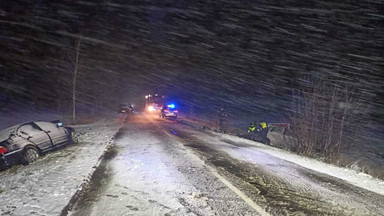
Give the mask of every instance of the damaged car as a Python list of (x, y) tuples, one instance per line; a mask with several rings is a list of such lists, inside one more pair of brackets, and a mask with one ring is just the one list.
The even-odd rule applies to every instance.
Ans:
[(50, 122), (42, 121), (35, 121), (21, 124), (11, 127), (0, 132), (0, 165), (7, 166), (18, 163), (27, 164), (34, 162), (44, 153), (70, 143), (76, 143), (78, 142), (75, 130), (70, 127), (64, 127), (62, 121), (54, 121)]

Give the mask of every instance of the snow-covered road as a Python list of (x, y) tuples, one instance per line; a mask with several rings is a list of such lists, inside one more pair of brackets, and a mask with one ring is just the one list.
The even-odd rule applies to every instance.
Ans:
[[(337, 167), (234, 136), (203, 130), (198, 126), (187, 121), (174, 121), (139, 115), (127, 118), (123, 115), (110, 120), (104, 120), (90, 125), (76, 126), (76, 130), (80, 133), (80, 143), (50, 153), (28, 166), (16, 166), (0, 173), (0, 215), (67, 215), (67, 209), (70, 215), (220, 215), (384, 215), (384, 182), (362, 173)], [(103, 160), (99, 159), (114, 136), (114, 142), (104, 155)], [(91, 178), (89, 184), (85, 183)]]
[(70, 215), (384, 215), (383, 205), (384, 197), (380, 194), (355, 186), (340, 179), (318, 172), (279, 158), (265, 152), (263, 146), (250, 144), (226, 135), (217, 134), (194, 128), (176, 121), (153, 119), (142, 116), (138, 116), (130, 119), (119, 132), (115, 140), (111, 155), (102, 162), (87, 191), (77, 204)]
[(251, 201), (247, 202), (244, 194), (237, 194), (214, 175), (213, 171), (206, 167), (204, 162), (175, 138), (164, 132), (159, 122), (152, 122), (142, 117), (138, 117), (128, 123), (125, 127), (121, 129), (114, 142), (114, 151), (118, 151), (115, 157), (105, 161), (101, 166), (102, 174), (97, 176), (90, 190), (78, 204), (71, 215), (217, 215), (267, 215), (261, 208), (259, 213), (252, 206), (259, 207)]

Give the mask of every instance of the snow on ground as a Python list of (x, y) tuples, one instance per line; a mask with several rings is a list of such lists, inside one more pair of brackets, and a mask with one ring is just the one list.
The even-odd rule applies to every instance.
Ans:
[[(94, 204), (92, 208), (86, 208), (73, 213), (73, 215), (127, 215), (131, 214), (140, 215), (165, 215), (176, 209), (184, 215), (194, 215), (187, 212), (180, 203), (179, 198), (174, 194), (178, 194), (186, 199), (194, 192), (185, 185), (183, 178), (177, 170), (172, 169), (175, 162), (172, 158), (166, 158), (160, 152), (164, 151), (160, 146), (165, 144), (149, 133), (138, 132), (114, 142), (114, 147), (119, 149), (119, 154), (108, 169), (111, 173), (111, 182), (105, 192), (98, 196), (97, 204)], [(207, 205), (204, 199), (201, 199), (202, 206)]]
[[(382, 207), (383, 196), (382, 192), (383, 186), (383, 181), (374, 178), (364, 173), (358, 173), (352, 170), (338, 167), (315, 160), (293, 154), (286, 151), (268, 146), (249, 140), (229, 135), (207, 131), (195, 130), (190, 128), (194, 124), (189, 124), (189, 126), (182, 126), (176, 124), (168, 126), (179, 133), (183, 134), (187, 140), (204, 143), (209, 149), (225, 153), (234, 159), (248, 164), (252, 164), (259, 174), (263, 176), (268, 176), (263, 178), (270, 186), (264, 189), (273, 189), (272, 182), (277, 182), (276, 186), (281, 189), (281, 192), (288, 191), (294, 191), (302, 195), (307, 195), (320, 202), (332, 206), (333, 211), (340, 211), (347, 215), (380, 215), (384, 214)], [(209, 155), (213, 155), (212, 151)]]
[(113, 148), (118, 152), (115, 157), (107, 161), (102, 175), (104, 179), (96, 179), (99, 181), (87, 195), (85, 200), (80, 201), (70, 215), (76, 216), (93, 215), (258, 215), (248, 205), (207, 170), (204, 163), (192, 152), (176, 141), (175, 137), (165, 134), (162, 128), (141, 118), (135, 123), (131, 122), (124, 127), (114, 141)]
[(258, 151), (266, 153), (274, 157), (297, 164), (308, 169), (329, 175), (343, 180), (351, 184), (356, 186), (379, 194), (384, 196), (384, 181), (373, 177), (367, 174), (350, 169), (338, 167), (334, 165), (325, 163), (317, 160), (302, 156), (297, 155), (284, 150), (268, 146), (257, 142), (227, 134), (220, 134), (215, 132), (211, 132), (231, 141), (239, 143), (245, 143), (257, 147)]
[(1, 215), (15, 215), (19, 216), (28, 215), (60, 215), (62, 210), (67, 204), (77, 190), (81, 187), (82, 183), (90, 178), (89, 174), (95, 169), (94, 165), (98, 162), (99, 158), (105, 150), (106, 146), (116, 133), (119, 127), (113, 121), (101, 120), (99, 122), (87, 125), (74, 126), (79, 135), (79, 143), (67, 146), (56, 151), (47, 154), (34, 163), (27, 166), (15, 166), (0, 173), (0, 201), (1, 199), (0, 212)]
[[(239, 143), (245, 143), (257, 147), (257, 150), (266, 153), (270, 155), (287, 161), (292, 162), (306, 168), (322, 173), (341, 179), (351, 184), (362, 188), (379, 194), (384, 196), (384, 181), (362, 172), (357, 171), (353, 169), (339, 167), (331, 164), (328, 164), (318, 160), (302, 156), (289, 152), (285, 150), (276, 148), (269, 146), (253, 141), (235, 136), (227, 134), (223, 134), (210, 131), (212, 133), (226, 139)], [(182, 122), (191, 126), (195, 126), (198, 124), (196, 122), (192, 122), (188, 120), (183, 120)], [(244, 157), (241, 159), (244, 160)]]
[[(367, 124), (363, 129), (358, 131), (359, 135), (348, 141), (348, 146), (342, 149), (339, 156), (332, 159), (332, 163), (335, 164), (362, 172), (384, 180), (384, 145), (382, 141), (384, 138), (384, 126), (377, 124)], [(227, 132), (231, 134), (244, 135), (248, 128), (250, 120), (257, 122), (261, 120), (256, 116), (248, 115), (230, 115), (225, 123)], [(217, 131), (219, 123), (217, 117), (211, 118), (199, 115), (185, 115), (188, 122), (197, 125), (205, 126)], [(274, 141), (270, 138), (273, 146), (280, 146), (285, 149), (289, 149), (293, 143), (294, 138), (293, 138), (288, 135), (284, 139), (293, 141), (291, 142), (283, 142), (283, 140), (278, 139)], [(277, 122), (288, 122), (290, 121), (276, 117), (268, 119), (262, 119), (270, 123)], [(281, 134), (280, 136), (275, 136), (275, 138), (283, 138)], [(351, 137), (351, 135), (346, 135), (347, 137)]]

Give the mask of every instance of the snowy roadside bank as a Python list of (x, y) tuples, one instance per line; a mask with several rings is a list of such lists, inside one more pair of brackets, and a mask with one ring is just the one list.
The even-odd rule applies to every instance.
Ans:
[(70, 145), (62, 149), (49, 153), (34, 163), (28, 166), (16, 166), (6, 171), (0, 172), (0, 199), (2, 202), (0, 209), (0, 215), (60, 215), (64, 207), (66, 207), (75, 193), (82, 188), (84, 184), (90, 179), (100, 160), (100, 158), (118, 130), (119, 126), (111, 120), (102, 120), (92, 124), (74, 126), (79, 136), (79, 144), (75, 145)]
[(373, 177), (365, 173), (350, 169), (346, 168), (339, 167), (335, 165), (325, 163), (311, 158), (300, 156), (290, 152), (280, 149), (272, 147), (253, 141), (231, 135), (223, 134), (212, 132), (213, 133), (231, 141), (239, 143), (245, 143), (254, 146), (259, 151), (266, 153), (270, 155), (281, 159), (287, 161), (294, 163), (311, 170), (318, 172), (341, 179), (351, 184), (356, 186), (379, 194), (384, 196), (384, 181)]
[[(328, 158), (328, 163), (354, 170), (358, 172), (365, 173), (374, 177), (384, 180), (384, 145), (382, 145), (382, 141), (384, 138), (381, 132), (384, 129), (376, 125), (369, 125), (369, 128), (375, 128), (375, 130), (368, 130), (365, 132), (362, 131), (363, 135), (358, 139), (354, 139), (354, 141), (348, 142), (348, 146), (341, 150), (340, 154), (336, 157)], [(217, 119), (209, 119), (199, 118), (192, 116), (186, 116), (181, 121), (186, 124), (196, 127), (208, 129), (214, 131), (218, 131), (218, 123)], [(227, 130), (231, 135), (241, 136), (245, 134), (248, 127), (249, 126), (246, 119), (230, 119), (227, 123)], [(289, 144), (284, 147), (284, 143), (275, 143), (272, 141), (272, 146), (289, 149)]]
[[(216, 135), (220, 137), (224, 140), (230, 140), (230, 141), (243, 144), (257, 148), (257, 150), (268, 154), (275, 157), (294, 163), (311, 170), (341, 179), (353, 185), (376, 193), (384, 196), (384, 181), (362, 172), (347, 168), (339, 167), (335, 165), (325, 163), (321, 161), (314, 159), (298, 155), (284, 150), (269, 146), (253, 141), (236, 136), (227, 134), (223, 134), (208, 130), (211, 133)], [(193, 127), (203, 127), (195, 122), (190, 122), (187, 120), (183, 120), (182, 123), (186, 124)], [(251, 157), (247, 162), (253, 163)], [(246, 148), (251, 148), (249, 147), (243, 147)]]

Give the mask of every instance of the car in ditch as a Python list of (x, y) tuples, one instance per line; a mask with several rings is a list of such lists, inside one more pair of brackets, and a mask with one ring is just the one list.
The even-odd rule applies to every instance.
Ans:
[(42, 121), (34, 121), (13, 126), (0, 132), (0, 164), (3, 167), (18, 163), (28, 164), (35, 161), (44, 153), (70, 143), (76, 143), (78, 142), (75, 130), (70, 127), (64, 127), (62, 121), (54, 121), (50, 122)]
[(269, 129), (267, 137), (270, 141), (271, 145), (276, 147), (293, 151), (297, 148), (297, 139), (295, 136), (290, 123), (269, 123), (268, 125), (268, 129)]

